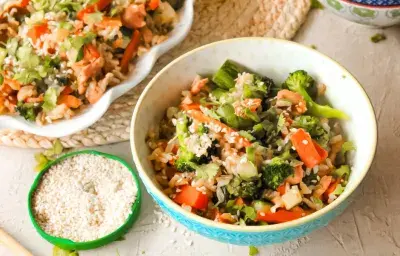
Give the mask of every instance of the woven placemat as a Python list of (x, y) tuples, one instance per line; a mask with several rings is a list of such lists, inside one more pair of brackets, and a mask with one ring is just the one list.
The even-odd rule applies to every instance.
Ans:
[[(251, 36), (265, 36), (286, 39), (291, 39), (304, 21), (310, 8), (310, 0), (197, 0), (195, 4), (195, 16), (191, 31), (184, 42), (158, 60), (150, 75), (138, 86), (114, 102), (104, 116), (92, 126), (78, 133), (60, 139), (65, 148), (92, 146), (109, 144), (128, 140), (131, 115), (136, 102), (145, 86), (156, 73), (172, 60), (190, 50), (202, 45), (229, 38)], [(20, 131), (0, 130), (0, 145), (13, 146), (27, 148), (50, 148), (54, 139), (35, 135)]]

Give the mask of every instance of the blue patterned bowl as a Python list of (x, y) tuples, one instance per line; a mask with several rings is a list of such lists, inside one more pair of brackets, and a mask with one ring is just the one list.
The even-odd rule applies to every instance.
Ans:
[[(134, 160), (140, 176), (147, 190), (164, 211), (188, 228), (204, 236), (223, 242), (240, 245), (259, 245), (283, 242), (303, 236), (318, 228), (325, 226), (345, 209), (351, 201), (353, 192), (364, 178), (372, 162), (376, 148), (377, 134), (374, 112), (370, 102), (364, 90), (354, 77), (336, 62), (316, 51), (293, 42), (269, 38), (238, 38), (219, 42), (207, 45), (194, 50), (180, 57), (169, 64), (152, 79), (141, 96), (134, 110), (131, 127), (131, 147)], [(238, 226), (219, 223), (198, 216), (186, 211), (163, 194), (155, 179), (152, 167), (147, 157), (150, 152), (145, 142), (146, 135), (150, 127), (157, 126), (169, 106), (173, 106), (179, 103), (182, 90), (187, 90), (196, 74), (212, 74), (227, 59), (231, 59), (257, 72), (271, 77), (278, 83), (283, 81), (289, 73), (299, 69), (307, 70), (312, 76), (327, 86), (327, 98), (335, 107), (344, 110), (352, 118), (342, 124), (349, 139), (355, 142), (357, 149), (353, 157), (352, 167), (353, 171), (345, 191), (337, 200), (319, 211), (303, 218), (286, 223), (264, 226)]]
[(323, 5), (334, 13), (348, 20), (362, 24), (378, 27), (386, 27), (398, 24), (400, 24), (400, 0), (320, 0)]

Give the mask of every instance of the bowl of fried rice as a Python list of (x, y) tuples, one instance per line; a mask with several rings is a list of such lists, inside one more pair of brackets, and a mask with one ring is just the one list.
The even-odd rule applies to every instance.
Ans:
[(363, 88), (351, 74), (336, 62), (317, 51), (293, 42), (269, 38), (238, 38), (210, 44), (194, 50), (173, 61), (155, 76), (139, 99), (133, 114), (131, 129), (131, 148), (136, 167), (147, 190), (164, 211), (188, 228), (204, 236), (223, 242), (240, 245), (258, 245), (278, 243), (298, 238), (326, 225), (345, 210), (354, 197), (354, 193), (369, 169), (376, 151), (377, 133), (375, 115), (369, 99)]
[(4, 3), (0, 16), (0, 61), (0, 128), (23, 130), (34, 134), (53, 137), (60, 137), (69, 135), (88, 127), (99, 119), (105, 112), (113, 101), (137, 85), (148, 75), (157, 59), (183, 40), (189, 32), (193, 18), (193, 0), (171, 0), (167, 1), (153, 0), (134, 1), (122, 0), (97, 0), (93, 1), (83, 0), (76, 1), (66, 0), (17, 0)]

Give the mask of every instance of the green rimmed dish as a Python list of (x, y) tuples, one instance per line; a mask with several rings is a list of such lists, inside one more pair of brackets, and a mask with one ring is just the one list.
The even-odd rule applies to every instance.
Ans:
[[(133, 225), (139, 215), (141, 206), (141, 191), (138, 177), (132, 167), (124, 160), (116, 156), (92, 150), (83, 150), (81, 151), (71, 152), (63, 155), (45, 166), (37, 176), (34, 181), (30, 189), (28, 196), (28, 206), (29, 216), (32, 223), (37, 232), (46, 240), (57, 247), (67, 250), (89, 250), (103, 246), (115, 241), (128, 232), (128, 231)], [(124, 165), (131, 173), (137, 189), (136, 199), (132, 205), (132, 212), (128, 217), (124, 224), (113, 232), (105, 236), (95, 240), (86, 242), (75, 242), (71, 240), (50, 235), (41, 228), (34, 217), (32, 206), (32, 197), (38, 186), (43, 176), (50, 168), (66, 159), (81, 154), (90, 154), (100, 156), (117, 161)]]

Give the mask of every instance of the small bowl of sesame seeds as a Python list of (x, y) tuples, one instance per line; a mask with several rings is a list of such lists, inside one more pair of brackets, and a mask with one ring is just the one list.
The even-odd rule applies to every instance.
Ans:
[(29, 216), (35, 228), (40, 235), (49, 242), (63, 249), (72, 250), (87, 250), (103, 246), (116, 240), (125, 234), (132, 226), (139, 215), (141, 203), (141, 193), (138, 178), (130, 165), (119, 157), (92, 150), (85, 150), (66, 154), (55, 160), (45, 167), (37, 176), (29, 192), (28, 203)]

